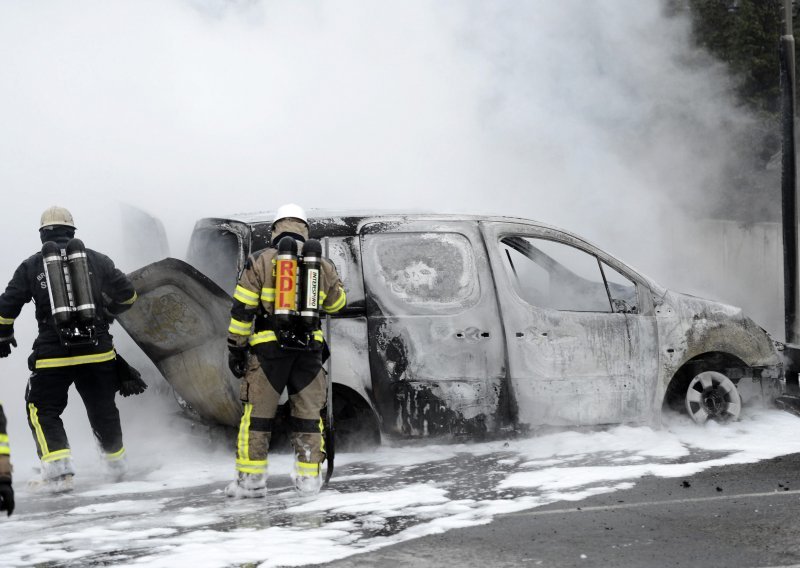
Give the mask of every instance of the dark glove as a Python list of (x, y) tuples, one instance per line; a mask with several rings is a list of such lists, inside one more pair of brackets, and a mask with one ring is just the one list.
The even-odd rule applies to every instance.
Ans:
[(4, 358), (10, 355), (12, 346), (17, 348), (17, 343), (13, 335), (6, 338), (0, 338), (0, 358)]
[(244, 377), (247, 371), (248, 363), (248, 351), (247, 347), (237, 347), (229, 346), (228, 364), (231, 371), (236, 378), (240, 378)]
[(143, 380), (140, 373), (136, 369), (131, 366), (119, 355), (117, 355), (116, 364), (118, 386), (118, 390), (123, 397), (127, 397), (133, 395), (138, 395), (144, 392), (148, 386)]
[(14, 493), (10, 479), (0, 480), (0, 511), (6, 510), (9, 517), (13, 513), (15, 504), (14, 497)]

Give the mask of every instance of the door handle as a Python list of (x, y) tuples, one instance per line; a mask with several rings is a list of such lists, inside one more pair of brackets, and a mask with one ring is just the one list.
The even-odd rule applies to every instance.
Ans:
[(461, 331), (457, 331), (454, 336), (458, 339), (469, 339), (478, 340), (492, 337), (491, 336), (489, 331), (483, 331), (473, 327), (471, 327)]
[[(542, 337), (548, 337), (548, 332), (546, 331), (543, 331), (539, 332), (531, 332), (530, 335), (538, 335)], [(525, 336), (525, 332), (521, 332), (519, 331), (514, 334), (518, 338), (524, 338)]]

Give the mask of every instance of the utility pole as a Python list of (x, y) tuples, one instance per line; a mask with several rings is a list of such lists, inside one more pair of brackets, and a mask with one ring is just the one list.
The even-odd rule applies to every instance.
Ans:
[(792, 344), (800, 344), (800, 319), (797, 312), (800, 305), (798, 278), (798, 199), (796, 174), (795, 123), (796, 96), (795, 91), (795, 53), (792, 23), (792, 0), (784, 0), (784, 28), (780, 44), (781, 107), (782, 127), (782, 217), (784, 264), (784, 297), (786, 342)]

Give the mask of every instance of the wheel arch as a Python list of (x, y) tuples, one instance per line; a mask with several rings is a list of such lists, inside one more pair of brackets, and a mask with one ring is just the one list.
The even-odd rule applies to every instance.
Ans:
[(728, 376), (735, 384), (744, 374), (744, 370), (751, 367), (741, 359), (731, 353), (720, 351), (711, 351), (696, 355), (683, 363), (673, 375), (667, 386), (662, 404), (662, 410), (682, 411), (684, 404), (684, 397), (691, 380), (698, 374), (705, 371), (716, 371)]
[(333, 382), (333, 400), (334, 428), (337, 438), (337, 447), (345, 451), (375, 447), (380, 445), (382, 437), (380, 416), (375, 410), (371, 402), (354, 389), (344, 384)]

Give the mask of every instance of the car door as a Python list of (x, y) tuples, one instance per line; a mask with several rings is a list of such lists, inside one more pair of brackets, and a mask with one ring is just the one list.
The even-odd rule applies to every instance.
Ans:
[(657, 332), (644, 288), (623, 265), (571, 235), (553, 229), (515, 223), (483, 222), (482, 226), (495, 275), (508, 352), (509, 378), (520, 425), (585, 425), (647, 421), (651, 416), (656, 395), (657, 373)]
[(139, 297), (131, 309), (121, 314), (118, 319), (125, 330), (156, 366), (178, 395), (200, 416), (217, 423), (235, 426), (241, 417), (241, 405), (239, 395), (239, 380), (233, 377), (227, 367), (226, 331), (230, 316), (231, 297), (209, 278), (190, 265), (178, 259), (167, 258), (139, 269), (129, 275)]
[(446, 434), (479, 434), (496, 431), (508, 422), (504, 340), (488, 257), (476, 222), (444, 220), (365, 224), (360, 230), (368, 325), (369, 354), (374, 396), (382, 414), (385, 427), (390, 433), (411, 436)]

